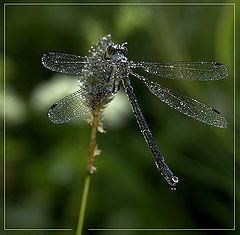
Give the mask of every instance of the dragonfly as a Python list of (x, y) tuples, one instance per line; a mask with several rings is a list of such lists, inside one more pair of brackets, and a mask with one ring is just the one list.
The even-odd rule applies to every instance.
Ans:
[(162, 86), (135, 72), (134, 69), (141, 69), (147, 73), (151, 74), (164, 79), (170, 79), (204, 81), (218, 80), (228, 76), (228, 70), (226, 66), (217, 62), (169, 62), (165, 63), (153, 62), (135, 62), (127, 59), (128, 48), (126, 47), (127, 43), (116, 44), (112, 41), (110, 33), (97, 41), (89, 50), (90, 56), (81, 56), (62, 53), (54, 53), (48, 52), (42, 56), (42, 64), (49, 70), (66, 74), (77, 75), (79, 83), (79, 89), (75, 92), (61, 99), (52, 105), (48, 112), (49, 119), (54, 123), (58, 124), (68, 122), (85, 114), (93, 110), (100, 104), (108, 103), (120, 89), (121, 82), (129, 99), (132, 110), (140, 129), (151, 152), (155, 163), (158, 169), (172, 190), (175, 190), (179, 179), (175, 176), (166, 163), (163, 156), (160, 152), (138, 103), (132, 86), (130, 80), (130, 75), (140, 80), (150, 91), (154, 95), (163, 102), (182, 113), (192, 118), (212, 126), (223, 128), (227, 128), (227, 122), (223, 115), (216, 109), (178, 92)]

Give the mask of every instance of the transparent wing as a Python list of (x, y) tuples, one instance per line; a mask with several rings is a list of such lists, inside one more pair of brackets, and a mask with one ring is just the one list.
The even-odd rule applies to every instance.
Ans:
[(51, 52), (44, 54), (42, 57), (42, 64), (47, 68), (52, 71), (54, 71), (69, 74), (80, 74), (82, 70), (82, 69), (87, 62), (87, 57), (80, 56), (67, 54), (61, 53), (49, 53)]
[(131, 62), (131, 67), (134, 68), (142, 68), (147, 72), (154, 75), (169, 79), (177, 79), (196, 80), (201, 81), (218, 80), (228, 76), (228, 70), (226, 66), (221, 64), (217, 62), (181, 62), (163, 63), (141, 62), (135, 63), (137, 62)]
[(224, 117), (219, 111), (196, 100), (186, 96), (180, 93), (167, 88), (161, 86), (157, 83), (151, 81), (146, 78), (135, 73), (131, 73), (133, 75), (142, 81), (150, 91), (162, 101), (167, 104), (171, 107), (186, 115), (204, 123), (218, 127), (222, 128), (226, 128), (227, 124), (227, 122)]
[(95, 84), (82, 87), (81, 89), (70, 95), (63, 98), (52, 105), (48, 112), (48, 116), (50, 120), (54, 123), (58, 124), (62, 123), (67, 122), (83, 115), (95, 108), (96, 106), (104, 101), (110, 93), (108, 89), (106, 89), (101, 83), (97, 83)]

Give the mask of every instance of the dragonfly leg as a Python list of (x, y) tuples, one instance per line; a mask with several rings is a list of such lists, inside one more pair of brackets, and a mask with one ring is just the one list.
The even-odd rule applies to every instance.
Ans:
[(115, 79), (114, 82), (113, 88), (112, 92), (115, 93), (117, 93), (120, 89), (120, 79)]

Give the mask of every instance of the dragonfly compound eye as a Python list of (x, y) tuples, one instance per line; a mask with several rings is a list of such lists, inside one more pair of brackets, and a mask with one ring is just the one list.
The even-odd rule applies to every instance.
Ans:
[(112, 46), (111, 45), (107, 47), (107, 51), (109, 55), (113, 55), (115, 53), (116, 49)]
[(124, 54), (125, 57), (128, 53), (128, 48), (127, 47), (123, 47), (122, 49), (122, 53)]

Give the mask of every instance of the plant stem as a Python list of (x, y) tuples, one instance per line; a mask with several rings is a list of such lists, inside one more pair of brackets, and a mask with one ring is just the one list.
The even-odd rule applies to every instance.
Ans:
[(82, 198), (80, 210), (79, 215), (77, 230), (76, 235), (81, 235), (82, 233), (83, 224), (85, 212), (87, 202), (87, 198), (90, 184), (90, 176), (92, 175), (88, 174), (87, 174), (85, 178), (84, 188)]
[(101, 115), (102, 115), (101, 106), (97, 106), (92, 112), (93, 119), (92, 122), (92, 127), (90, 143), (89, 148), (89, 154), (88, 161), (87, 172), (91, 174), (92, 173), (93, 173), (95, 168), (93, 167), (93, 163), (95, 155), (95, 151), (97, 147), (96, 142), (96, 135), (100, 121)]
[(90, 143), (89, 148), (89, 152), (87, 169), (87, 173), (85, 179), (84, 187), (83, 192), (81, 204), (78, 221), (77, 230), (76, 235), (82, 235), (82, 233), (84, 218), (87, 201), (88, 193), (90, 185), (91, 174), (93, 173), (95, 168), (94, 169), (93, 163), (95, 155), (95, 151), (97, 147), (96, 142), (96, 136), (102, 112), (100, 106), (97, 106), (92, 112), (93, 119), (92, 120), (92, 127)]

